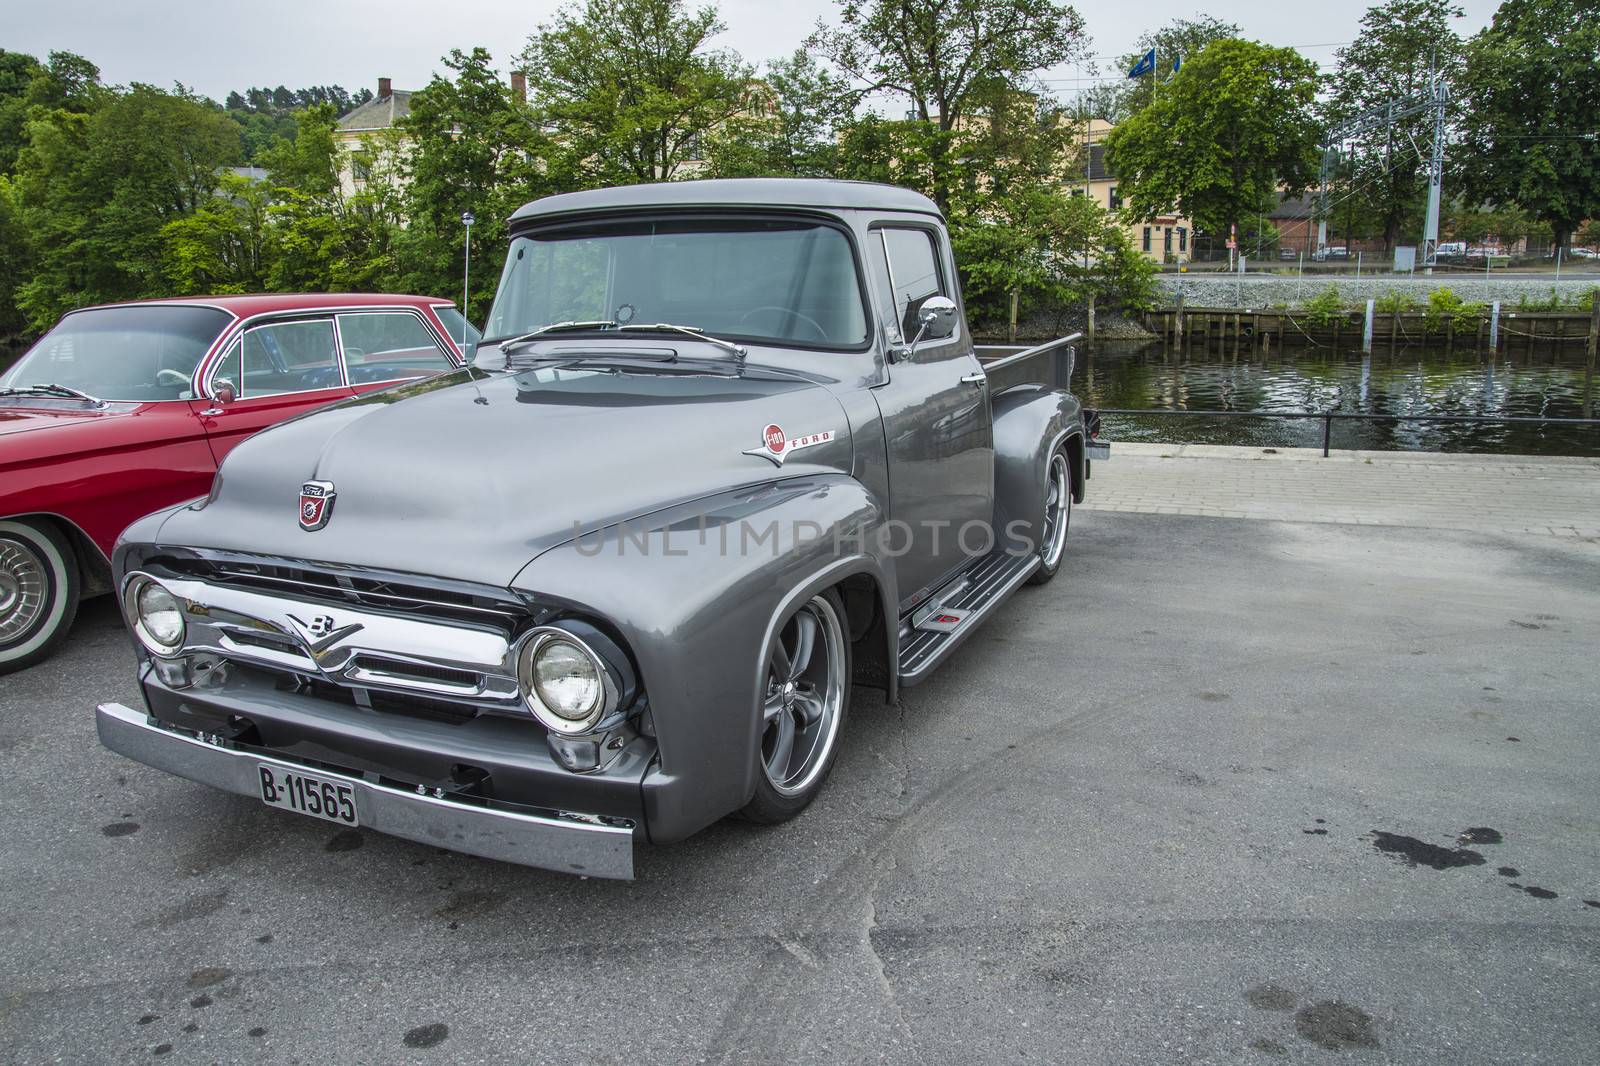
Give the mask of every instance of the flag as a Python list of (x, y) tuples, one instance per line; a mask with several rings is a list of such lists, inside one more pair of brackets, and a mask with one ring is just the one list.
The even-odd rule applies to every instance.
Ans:
[(1181, 62), (1181, 56), (1175, 56), (1173, 62), (1172, 71), (1175, 75), (1179, 71)]
[(1156, 50), (1152, 48), (1143, 55), (1138, 62), (1129, 72), (1128, 78), (1135, 78), (1154, 71), (1156, 62)]

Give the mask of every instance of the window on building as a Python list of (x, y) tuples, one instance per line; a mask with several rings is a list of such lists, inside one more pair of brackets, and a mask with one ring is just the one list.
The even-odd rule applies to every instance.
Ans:
[(1165, 228), (1163, 232), (1163, 251), (1164, 255), (1170, 255), (1173, 250), (1173, 238), (1174, 234), (1172, 228)]
[(1188, 233), (1186, 227), (1178, 227), (1178, 247), (1180, 252), (1187, 252), (1187, 241)]
[(1122, 200), (1119, 193), (1119, 188), (1114, 185), (1110, 187), (1108, 194), (1108, 208), (1111, 210), (1118, 210), (1122, 205)]
[(1145, 253), (1149, 253), (1152, 248), (1152, 228), (1149, 226), (1144, 226), (1142, 233), (1142, 249)]

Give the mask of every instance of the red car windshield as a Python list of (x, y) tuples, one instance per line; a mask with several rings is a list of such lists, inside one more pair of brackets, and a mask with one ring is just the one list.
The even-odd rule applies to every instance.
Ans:
[(0, 378), (0, 391), (47, 385), (63, 386), (102, 400), (146, 401), (192, 399), (191, 380), (195, 368), (216, 337), (232, 320), (230, 315), (214, 308), (195, 306), (130, 305), (86, 310), (69, 314)]

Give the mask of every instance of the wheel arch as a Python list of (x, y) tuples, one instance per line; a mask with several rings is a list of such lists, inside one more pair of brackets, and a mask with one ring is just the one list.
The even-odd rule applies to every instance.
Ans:
[(1013, 530), (1036, 542), (1045, 488), (1045, 468), (1048, 458), (1057, 448), (1066, 447), (1072, 469), (1074, 502), (1082, 501), (1085, 481), (1084, 428), (1080, 402), (1067, 391), (1035, 385), (1020, 385), (999, 394), (993, 401), (995, 456), (995, 498), (994, 527), (998, 537), (1011, 538)]
[(111, 562), (100, 548), (76, 522), (59, 514), (50, 512), (26, 512), (21, 514), (0, 515), (0, 521), (28, 522), (50, 526), (65, 538), (72, 549), (80, 580), (80, 599), (109, 592), (113, 586)]

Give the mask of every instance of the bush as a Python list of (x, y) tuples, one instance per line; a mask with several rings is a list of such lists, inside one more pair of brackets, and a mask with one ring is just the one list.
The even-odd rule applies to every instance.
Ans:
[(1548, 297), (1544, 298), (1530, 296), (1525, 293), (1518, 296), (1517, 309), (1522, 312), (1548, 312), (1564, 310), (1566, 306), (1559, 293), (1556, 289), (1552, 288)]
[(1314, 328), (1326, 328), (1345, 314), (1346, 309), (1337, 287), (1330, 285), (1327, 289), (1302, 304), (1302, 311), (1306, 322)]
[(1376, 298), (1374, 306), (1375, 313), (1388, 314), (1409, 312), (1417, 309), (1419, 305), (1417, 300), (1411, 293), (1401, 290), (1391, 290)]
[(1425, 332), (1443, 332), (1447, 326), (1453, 324), (1455, 331), (1474, 329), (1485, 314), (1486, 306), (1481, 303), (1464, 301), (1448, 287), (1442, 287), (1429, 294), (1428, 303), (1424, 318)]

